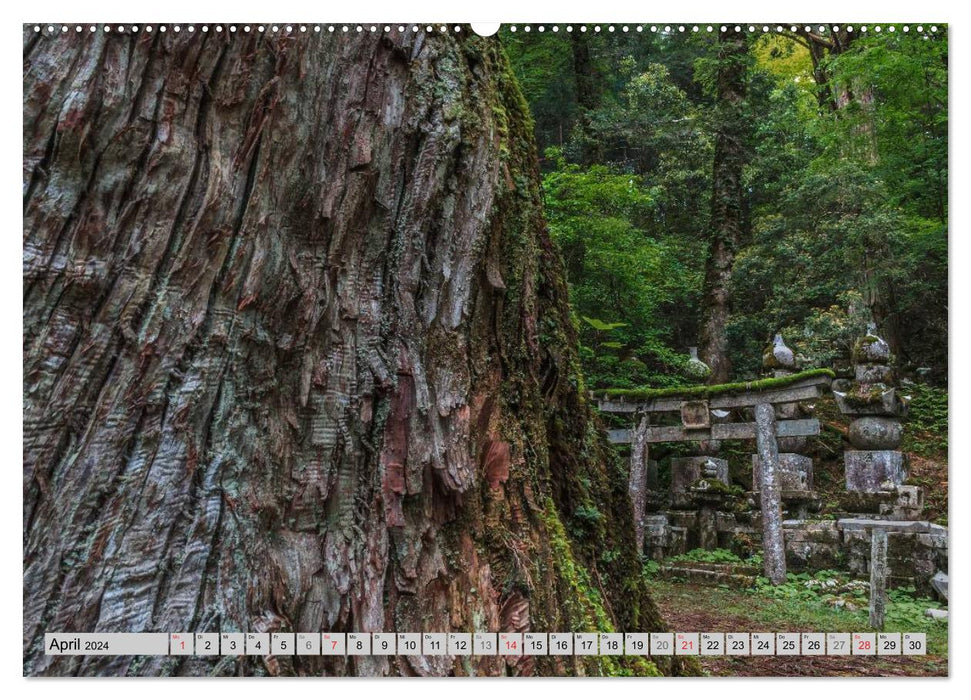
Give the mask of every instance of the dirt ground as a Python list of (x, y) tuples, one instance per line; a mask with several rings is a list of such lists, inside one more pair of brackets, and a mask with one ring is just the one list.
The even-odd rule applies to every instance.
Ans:
[[(948, 660), (946, 656), (929, 654), (925, 656), (873, 657), (835, 656), (802, 656), (788, 657), (746, 656), (698, 657), (704, 670), (714, 676), (884, 676), (948, 676)], [(759, 599), (751, 595), (680, 582), (676, 586), (660, 585), (653, 590), (653, 597), (671, 630), (690, 632), (835, 631), (790, 625), (775, 627), (734, 612), (737, 607), (742, 610), (757, 604)]]

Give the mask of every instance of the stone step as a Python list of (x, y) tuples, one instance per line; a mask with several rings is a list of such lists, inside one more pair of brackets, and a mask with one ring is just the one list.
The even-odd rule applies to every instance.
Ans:
[(681, 562), (676, 564), (662, 565), (660, 569), (660, 577), (666, 580), (673, 579), (681, 579), (690, 583), (724, 585), (729, 585), (747, 588), (755, 585), (756, 577), (760, 574), (760, 570), (755, 567), (733, 564), (718, 564), (699, 562)]

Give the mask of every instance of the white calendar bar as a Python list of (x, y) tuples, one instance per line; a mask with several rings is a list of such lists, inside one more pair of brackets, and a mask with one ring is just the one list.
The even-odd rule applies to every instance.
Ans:
[(548, 654), (548, 633), (528, 632), (523, 634), (524, 654), (530, 656), (539, 656)]
[(798, 633), (776, 633), (776, 655), (796, 656), (800, 654), (800, 639), (801, 635)]
[(523, 633), (499, 632), (499, 654), (505, 656), (523, 656)]
[(849, 655), (851, 652), (851, 635), (848, 633), (828, 633), (826, 637), (827, 641), (827, 655)]
[(648, 655), (650, 650), (649, 633), (626, 633), (624, 643), (624, 653), (627, 655)]
[(700, 638), (700, 633), (691, 633), (679, 632), (675, 634), (675, 655), (686, 655), (691, 656), (699, 654)]
[(498, 652), (498, 635), (494, 633), (477, 632), (473, 634), (473, 654), (477, 656), (495, 656)]
[(367, 633), (347, 633), (347, 654), (350, 656), (371, 656), (371, 634)]
[(172, 633), (169, 635), (170, 655), (193, 655), (194, 651), (194, 636), (188, 633)]
[(194, 645), (196, 655), (218, 655), (220, 648), (220, 641), (218, 633), (196, 633)]
[(824, 655), (826, 647), (825, 633), (802, 633), (801, 638), (801, 643), (802, 655)]
[(775, 633), (769, 633), (759, 632), (751, 634), (751, 655), (756, 656), (768, 656), (775, 655)]
[(731, 632), (725, 634), (725, 654), (730, 655), (746, 656), (750, 655), (750, 633)]
[(904, 633), (902, 636), (902, 653), (905, 655), (925, 655), (927, 652), (926, 637), (926, 633)]
[(379, 656), (389, 656), (396, 655), (396, 635), (393, 633), (372, 633), (372, 655)]
[(573, 647), (574, 635), (571, 633), (550, 633), (549, 636), (550, 655), (573, 655)]
[(296, 635), (293, 633), (278, 633), (271, 633), (270, 645), (271, 653), (276, 656), (294, 655), (296, 646)]
[(473, 651), (473, 645), (472, 634), (466, 633), (449, 633), (447, 643), (447, 651), (448, 655), (463, 656), (471, 655)]
[(598, 655), (598, 635), (595, 633), (574, 633), (574, 655), (580, 656), (583, 655)]
[(725, 655), (725, 635), (722, 633), (701, 633), (700, 638), (700, 645), (699, 649), (701, 655), (712, 656), (720, 656)]
[(296, 636), (296, 651), (297, 655), (321, 655), (321, 633), (298, 633)]
[(853, 633), (852, 638), (852, 655), (870, 656), (876, 654), (876, 637), (875, 633)]
[(882, 632), (877, 634), (877, 655), (884, 656), (901, 655), (901, 633), (884, 633)]
[(245, 655), (266, 656), (270, 654), (270, 637), (269, 633), (247, 633), (245, 636)]
[(45, 633), (45, 651), (47, 655), (169, 655), (169, 634), (163, 633)]
[(854, 655), (859, 657), (878, 656), (927, 655), (926, 633), (873, 632), (835, 633), (813, 632), (660, 632), (649, 633), (543, 632), (531, 631), (526, 633), (502, 632), (395, 633), (391, 632), (309, 633), (276, 632), (170, 633), (46, 633), (45, 640), (47, 655), (287, 656), (291, 655), (366, 656), (577, 656), (824, 656)]

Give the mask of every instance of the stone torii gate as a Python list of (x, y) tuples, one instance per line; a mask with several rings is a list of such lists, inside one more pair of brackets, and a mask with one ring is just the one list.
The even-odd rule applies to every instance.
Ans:
[[(610, 442), (631, 444), (631, 462), (629, 486), (634, 513), (638, 547), (643, 549), (649, 449), (651, 443), (674, 442), (704, 442), (728, 439), (752, 439), (756, 441), (760, 467), (758, 474), (762, 519), (765, 576), (777, 585), (785, 581), (786, 569), (783, 537), (778, 438), (811, 436), (819, 434), (819, 421), (814, 418), (777, 420), (777, 412), (789, 416), (787, 409), (797, 402), (818, 398), (831, 384), (833, 373), (828, 370), (811, 370), (787, 376), (715, 387), (694, 387), (681, 390), (660, 390), (637, 392), (612, 391), (595, 398), (600, 411), (641, 417), (635, 429), (609, 430)], [(726, 422), (732, 409), (754, 409), (754, 422)], [(659, 418), (669, 420), (667, 425), (651, 424)]]

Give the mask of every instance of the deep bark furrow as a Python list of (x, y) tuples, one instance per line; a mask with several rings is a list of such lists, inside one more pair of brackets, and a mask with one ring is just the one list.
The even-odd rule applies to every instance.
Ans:
[[(639, 575), (624, 481), (577, 390), (575, 343), (562, 271), (542, 221), (529, 117), (497, 43), (463, 35), (267, 36), (44, 37), (25, 56), (25, 96), (76, 91), (77, 116), (29, 102), (38, 124), (25, 132), (25, 256), (24, 347), (25, 671), (46, 674), (348, 674), (540, 673), (594, 671), (586, 661), (477, 659), (471, 666), (448, 658), (147, 659), (46, 657), (39, 646), (44, 630), (326, 630), (573, 629), (601, 616), (631, 631), (660, 625)], [(564, 525), (578, 506), (594, 503), (605, 510), (606, 525), (576, 540)], [(68, 85), (57, 66), (78, 65)], [(621, 552), (614, 564), (599, 561), (607, 550)]]

